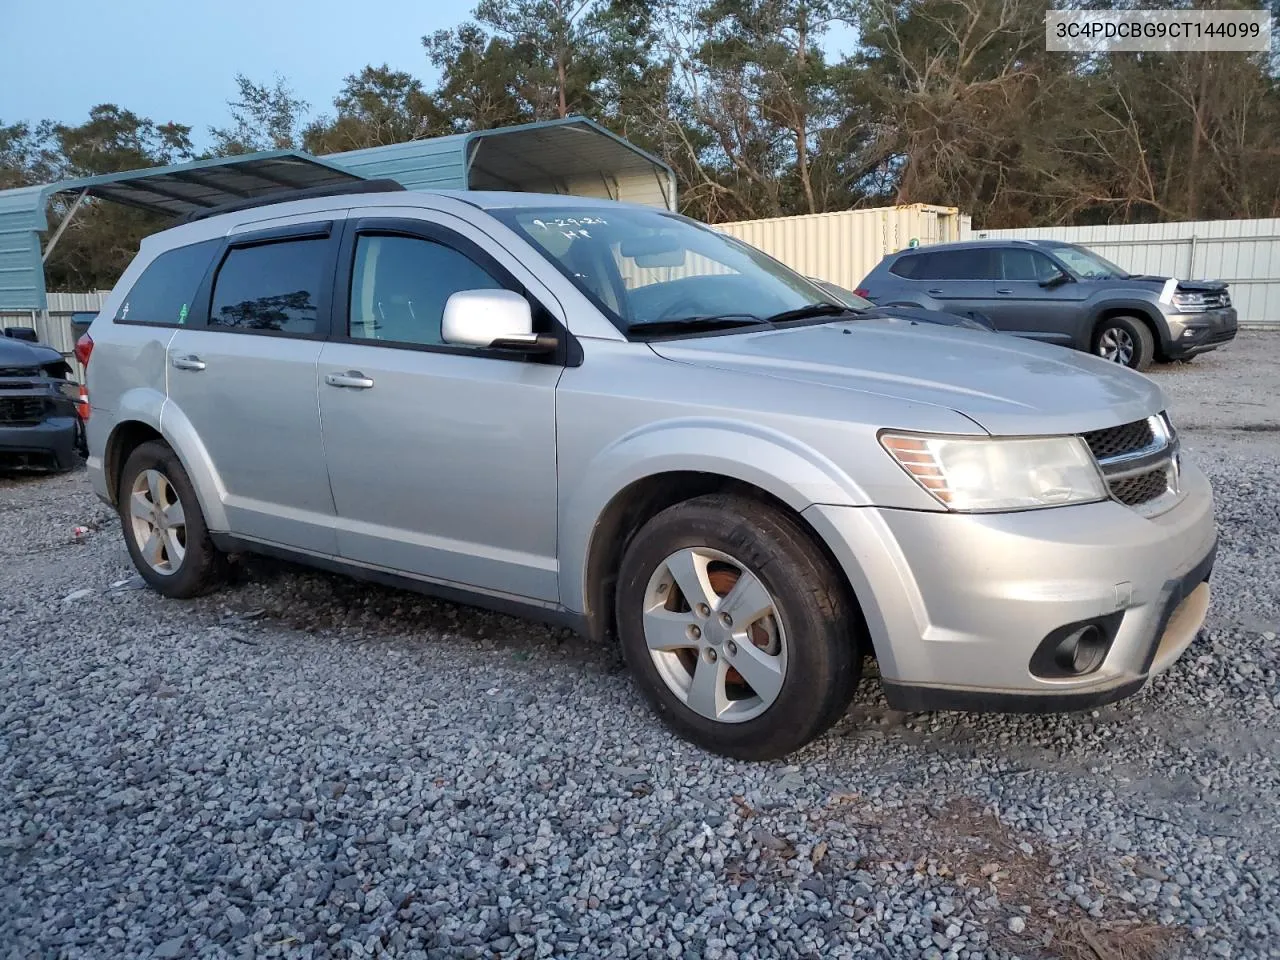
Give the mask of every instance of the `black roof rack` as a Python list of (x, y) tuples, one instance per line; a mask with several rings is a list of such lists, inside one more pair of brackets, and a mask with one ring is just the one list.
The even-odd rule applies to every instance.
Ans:
[(177, 222), (181, 224), (193, 222), (223, 214), (289, 201), (357, 194), (402, 191), (406, 189), (401, 183), (391, 179), (355, 180), (340, 184), (298, 189), (284, 189), (186, 214)]

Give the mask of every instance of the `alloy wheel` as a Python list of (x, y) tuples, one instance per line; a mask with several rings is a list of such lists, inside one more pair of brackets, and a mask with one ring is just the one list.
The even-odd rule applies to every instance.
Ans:
[(1131, 365), (1135, 348), (1134, 339), (1128, 331), (1118, 327), (1110, 327), (1103, 331), (1099, 338), (1097, 350), (1098, 355), (1105, 359), (1127, 366)]
[(646, 643), (655, 667), (672, 693), (698, 715), (721, 722), (738, 723), (754, 719), (774, 704), (782, 688), (787, 668), (787, 639), (775, 601), (758, 577), (730, 555), (703, 546), (673, 552), (653, 573), (646, 588), (642, 621)]
[(180, 569), (186, 552), (186, 523), (182, 504), (172, 483), (160, 470), (146, 469), (137, 475), (129, 495), (129, 511), (131, 532), (142, 559), (155, 572), (164, 575), (172, 575)]

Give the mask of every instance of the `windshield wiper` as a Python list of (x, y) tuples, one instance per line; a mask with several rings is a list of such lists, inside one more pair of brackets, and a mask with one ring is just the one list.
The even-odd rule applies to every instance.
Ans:
[(820, 302), (778, 313), (765, 318), (770, 323), (776, 323), (847, 314), (855, 314), (859, 312), (848, 306), (829, 302)]
[(628, 328), (628, 333), (646, 336), (688, 332), (700, 332), (744, 326), (765, 325), (769, 322), (751, 314), (721, 314), (719, 315), (699, 315), (683, 318), (634, 323)]

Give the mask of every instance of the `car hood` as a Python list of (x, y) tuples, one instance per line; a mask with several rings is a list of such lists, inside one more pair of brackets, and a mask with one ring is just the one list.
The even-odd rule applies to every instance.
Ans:
[(994, 331), (994, 327), (989, 321), (977, 319), (970, 311), (964, 315), (912, 306), (874, 306), (859, 311), (859, 318), (866, 319), (902, 318), (901, 319), (981, 330)]
[[(755, 332), (651, 342), (650, 347), (667, 360), (842, 388), (859, 393), (948, 408), (969, 418), (993, 435), (1037, 435), (1082, 432), (1129, 422), (1163, 411), (1166, 403), (1161, 389), (1147, 377), (1092, 356), (1060, 347), (977, 331), (893, 320), (866, 319)], [(847, 410), (856, 419), (858, 407), (855, 399)]]
[(1229, 286), (1226, 282), (1218, 280), (1190, 280), (1151, 275), (1131, 275), (1122, 279), (1087, 280), (1086, 282), (1117, 290), (1137, 288), (1164, 293), (1166, 285), (1171, 285), (1170, 294), (1175, 289), (1182, 292), (1213, 293), (1224, 291)]
[(61, 356), (57, 351), (46, 345), (24, 341), (0, 335), (0, 368), (43, 366), (61, 360)]

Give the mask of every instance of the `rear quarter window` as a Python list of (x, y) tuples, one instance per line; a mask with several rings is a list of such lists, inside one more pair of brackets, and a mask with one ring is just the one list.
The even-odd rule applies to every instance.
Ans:
[(918, 260), (911, 278), (918, 280), (995, 280), (995, 258), (990, 248), (975, 247), (964, 249), (948, 250), (919, 255), (912, 259)]
[(221, 241), (212, 240), (173, 249), (161, 254), (146, 268), (119, 305), (113, 319), (116, 323), (176, 326), (185, 322), (198, 288)]
[(925, 258), (921, 255), (909, 255), (897, 259), (889, 268), (889, 272), (893, 274), (901, 277), (910, 279), (915, 277), (917, 269), (921, 260)]

